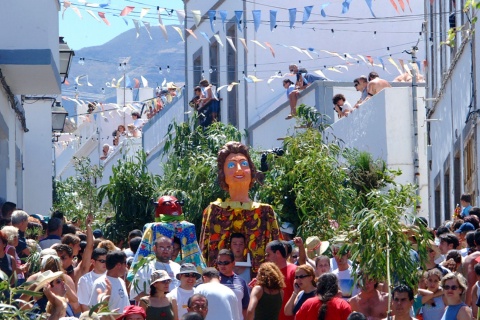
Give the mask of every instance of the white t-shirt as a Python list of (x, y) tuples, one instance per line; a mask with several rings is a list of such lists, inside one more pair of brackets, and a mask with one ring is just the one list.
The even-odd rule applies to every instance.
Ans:
[(188, 301), (191, 296), (195, 293), (196, 293), (194, 289), (190, 290), (182, 289), (181, 287), (177, 287), (167, 294), (167, 297), (171, 297), (176, 299), (177, 303), (178, 311), (178, 318), (181, 319), (183, 315), (187, 313)]
[(92, 270), (86, 274), (81, 277), (78, 282), (77, 289), (78, 302), (81, 304), (91, 307), (92, 305), (89, 304), (93, 286), (94, 282), (100, 277), (104, 275), (105, 275), (105, 273), (99, 274), (96, 273)]
[(229, 288), (217, 282), (211, 282), (209, 283), (202, 284), (195, 288), (195, 293), (203, 294), (207, 298), (208, 304), (208, 312), (205, 320), (216, 320), (220, 319), (225, 320), (242, 320), (242, 311), (238, 309), (238, 302), (235, 293)]
[(174, 289), (180, 285), (180, 281), (176, 279), (176, 274), (180, 272), (180, 265), (175, 262), (171, 261), (164, 263), (158, 261), (152, 262), (145, 266), (138, 271), (134, 277), (133, 281), (131, 282), (130, 297), (132, 300), (139, 294), (145, 290), (146, 295), (150, 294), (150, 281), (151, 275), (154, 270), (164, 270), (168, 273), (172, 280), (169, 286), (170, 293)]
[(108, 305), (110, 311), (117, 311), (122, 312), (125, 307), (130, 305), (129, 299), (126, 288), (124, 280), (120, 278), (116, 278), (105, 275), (95, 280), (93, 284), (92, 290), (92, 294), (90, 298), (89, 305), (93, 305), (98, 304), (98, 294), (97, 289), (101, 289), (102, 293), (106, 291), (106, 284), (105, 280), (107, 277), (111, 284), (111, 295), (108, 299), (109, 302)]
[(356, 295), (360, 292), (359, 288), (355, 285), (354, 281), (354, 277), (352, 275), (352, 267), (350, 266), (347, 270), (341, 271), (340, 272), (338, 268), (331, 272), (336, 275), (338, 279), (338, 282), (339, 288), (342, 292), (342, 297), (344, 300), (348, 300), (350, 298)]

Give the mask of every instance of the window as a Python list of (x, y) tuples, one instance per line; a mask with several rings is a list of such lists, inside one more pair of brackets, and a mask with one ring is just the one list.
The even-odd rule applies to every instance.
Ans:
[(451, 211), (452, 211), (450, 199), (450, 171), (448, 168), (444, 176), (443, 190), (444, 192), (444, 219), (446, 220), (450, 220), (451, 216)]
[(454, 160), (453, 177), (454, 191), (455, 207), (457, 203), (459, 203), (461, 195), (461, 165), (460, 154), (459, 152), (455, 154)]
[(218, 87), (219, 85), (219, 45), (216, 39), (212, 37), (211, 42), (211, 44), (209, 50), (209, 57), (210, 63), (209, 67), (210, 79), (210, 83)]
[(472, 204), (473, 206), (476, 196), (476, 167), (475, 146), (475, 142), (472, 133), (467, 139), (465, 143), (464, 152), (464, 192), (472, 194)]
[[(227, 105), (228, 115), (227, 113), (228, 122), (234, 126), (238, 127), (238, 86), (233, 86), (232, 90), (227, 93), (228, 101)], [(233, 50), (231, 46), (227, 46), (226, 52), (227, 72), (227, 83), (237, 82), (238, 80), (237, 57), (237, 53)], [(237, 39), (236, 22), (229, 22), (227, 25), (227, 35), (233, 39)]]
[[(441, 195), (440, 184), (436, 185), (435, 190), (434, 209), (434, 214), (435, 218), (434, 225), (436, 226), (440, 225), (441, 221), (441, 200), (442, 202)], [(440, 179), (436, 179), (434, 180), (438, 180)]]
[(198, 86), (200, 81), (202, 80), (203, 60), (202, 62), (203, 57), (202, 52), (202, 48), (200, 48), (193, 56), (193, 87)]

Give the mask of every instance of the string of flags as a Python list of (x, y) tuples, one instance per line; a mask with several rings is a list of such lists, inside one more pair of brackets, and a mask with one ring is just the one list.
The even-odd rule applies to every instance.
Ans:
[[(190, 10), (195, 27), (198, 27), (202, 21), (208, 19), (213, 33), (215, 33), (215, 23), (218, 13), (224, 32), (226, 22), (230, 16), (234, 17), (239, 31), (243, 31), (242, 25), (245, 25), (247, 20), (247, 13), (242, 10), (234, 10), (232, 15), (228, 10), (209, 10), (204, 14), (199, 10)], [(294, 28), (297, 21), (297, 13), (302, 12), (301, 24), (304, 25), (309, 21), (311, 15), (314, 10), (314, 5), (304, 6), (302, 11), (296, 8), (288, 8), (289, 25), (290, 29)], [(105, 12), (99, 11), (95, 14), (90, 8), (108, 8), (111, 3), (98, 4), (100, 3), (88, 3), (82, 0), (78, 1), (85, 6), (84, 10), (97, 21), (103, 21), (106, 25), (110, 25)], [(157, 6), (155, 16), (166, 38), (167, 38), (165, 26), (162, 19), (162, 15), (172, 16), (174, 10)], [(150, 12), (152, 8), (148, 7), (141, 7), (138, 19), (132, 19), (136, 28), (142, 22), (149, 31), (151, 22), (142, 21), (146, 16), (151, 17)], [(409, 0), (390, 0), (390, 2), (397, 13), (405, 12), (407, 6), (411, 13), (412, 11)], [(251, 14), (255, 32), (259, 32), (258, 31), (262, 22), (262, 10), (252, 10)], [(79, 8), (70, 1), (63, 0), (62, 20), (64, 18), (65, 12), (69, 8), (75, 12), (81, 20), (83, 17)], [(277, 26), (277, 16), (278, 10), (272, 10), (265, 13), (269, 18), (270, 31), (273, 31)], [(135, 10), (135, 6), (127, 6), (118, 14), (111, 14), (115, 17), (122, 18), (128, 26), (128, 20), (125, 18)], [(175, 11), (180, 25), (184, 25), (186, 17), (186, 12), (179, 9)], [(330, 2), (320, 5), (320, 15), (325, 18), (328, 16), (326, 10), (330, 6)], [(345, 14), (349, 11), (351, 0), (343, 0), (341, 14)], [(376, 18), (372, 6), (372, 0), (365, 0), (372, 16)]]

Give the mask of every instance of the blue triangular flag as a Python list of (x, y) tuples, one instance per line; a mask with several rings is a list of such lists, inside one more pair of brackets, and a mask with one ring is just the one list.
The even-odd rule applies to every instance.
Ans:
[(377, 57), (381, 63), (382, 65), (383, 70), (385, 70), (385, 65), (382, 58), (381, 57)]
[(293, 8), (289, 9), (289, 17), (290, 25), (290, 29), (292, 29), (296, 19), (296, 13), (297, 9), (296, 8)]
[(255, 32), (257, 32), (259, 28), (261, 20), (261, 10), (252, 10), (253, 18), (254, 22)]
[(321, 9), (321, 15), (324, 17), (326, 17), (326, 14), (324, 9), (331, 3), (328, 2), (324, 4), (322, 4)]
[(242, 19), (243, 11), (237, 10), (235, 12), (235, 16), (237, 21), (237, 25), (239, 30), (242, 31), (241, 25), (242, 21)]
[(344, 2), (342, 4), (342, 14), (344, 14), (348, 12), (350, 4), (352, 0), (344, 0)]
[(208, 13), (209, 18), (210, 22), (211, 29), (214, 34), (215, 32), (213, 25), (213, 22), (216, 18), (216, 11), (214, 10), (209, 10)]
[(227, 16), (228, 12), (225, 10), (219, 10), (219, 13), (222, 21), (223, 27), (224, 32), (225, 30), (225, 23)]
[(211, 42), (209, 36), (204, 32), (200, 31), (200, 32), (204, 38), (208, 41), (209, 45)]
[(270, 10), (270, 26), (272, 32), (276, 27), (276, 17), (277, 11), (275, 10)]
[(128, 75), (125, 75), (125, 87), (128, 88), (132, 88), (132, 84), (130, 79)]
[(376, 18), (376, 17), (372, 9), (372, 0), (365, 0), (367, 4), (367, 5), (369, 8), (372, 15), (372, 16)]
[(313, 6), (305, 6), (304, 9), (303, 17), (302, 22), (302, 24), (305, 24), (308, 20), (310, 16), (311, 12), (313, 8)]

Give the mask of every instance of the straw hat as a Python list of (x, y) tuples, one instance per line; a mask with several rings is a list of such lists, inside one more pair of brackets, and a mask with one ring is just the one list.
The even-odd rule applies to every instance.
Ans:
[(306, 239), (305, 243), (306, 249), (306, 253), (309, 258), (312, 259), (323, 254), (328, 248), (330, 244), (328, 241), (322, 241), (316, 236), (311, 236)]
[(47, 284), (58, 278), (63, 275), (63, 271), (52, 272), (51, 270), (47, 270), (39, 275), (36, 280), (36, 287), (34, 291), (37, 292), (44, 288)]

